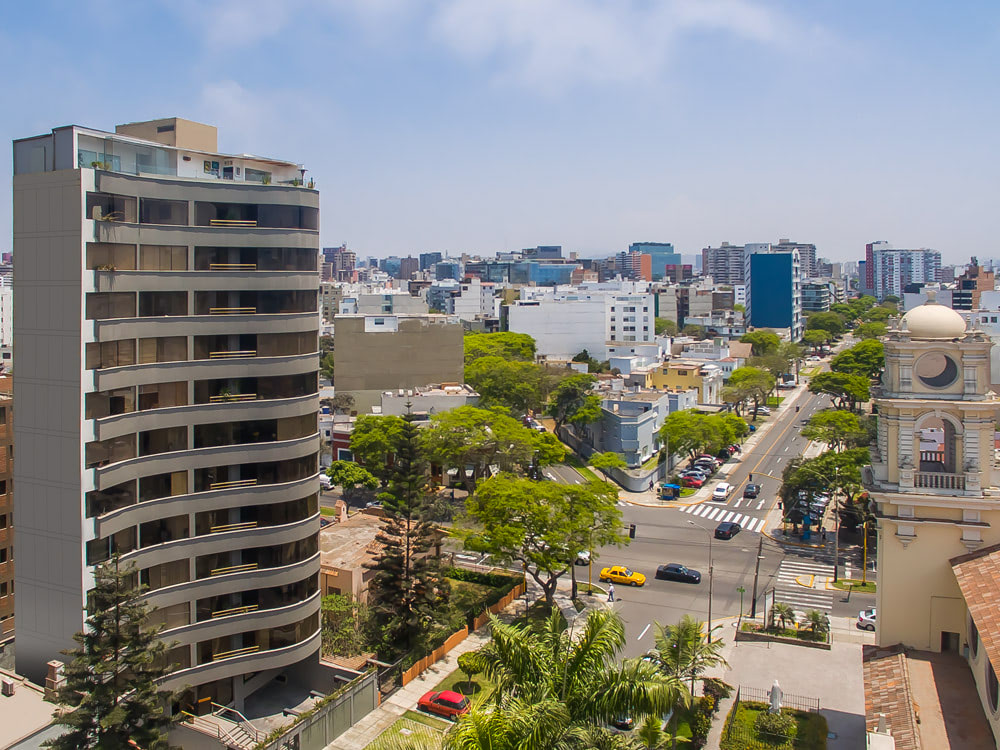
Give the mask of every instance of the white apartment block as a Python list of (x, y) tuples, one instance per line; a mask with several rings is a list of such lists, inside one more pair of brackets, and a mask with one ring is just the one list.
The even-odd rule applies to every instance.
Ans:
[(487, 317), (493, 317), (497, 315), (499, 301), (496, 297), (496, 284), (492, 282), (483, 282), (476, 277), (461, 283), (457, 293), (449, 296), (450, 309), (445, 312), (453, 314), (464, 320), (471, 321)]
[(246, 697), (293, 667), (319, 663), (320, 635), (318, 464), (318, 295), (319, 194), (301, 179), (305, 169), (293, 162), (217, 152), (215, 127), (172, 118), (117, 127), (115, 134), (71, 125), (14, 142), (13, 235), (17, 263), (14, 338), (19, 357), (14, 424), (17, 446), (17, 671), (40, 683), (48, 663), (74, 644), (73, 634), (82, 630), (95, 566), (119, 553), (123, 565), (134, 567), (174, 667), (162, 688), (182, 691), (178, 704), (187, 711), (206, 701), (241, 708)]
[(911, 283), (927, 283), (939, 281), (939, 274), (941, 266), (941, 256), (939, 251), (924, 249), (894, 249), (886, 243), (873, 243), (877, 245), (874, 249), (872, 255), (874, 286), (874, 295), (879, 301), (890, 295), (902, 298), (904, 288)]

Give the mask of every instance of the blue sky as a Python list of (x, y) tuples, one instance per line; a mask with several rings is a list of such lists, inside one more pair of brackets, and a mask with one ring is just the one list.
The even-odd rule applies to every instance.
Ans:
[[(862, 257), (865, 242), (883, 238), (898, 247), (934, 247), (950, 262), (1000, 255), (1000, 6), (997, 2), (673, 0), (228, 0), (39, 1), (3, 4), (0, 14), (0, 64), (3, 100), (0, 135), (6, 142), (70, 123), (111, 130), (117, 123), (175, 115), (218, 125), (222, 151), (259, 153), (303, 162), (322, 191), (322, 244), (347, 244), (364, 256), (431, 251), (484, 253), (544, 244), (560, 244), (585, 256), (618, 252), (634, 241), (672, 241), (681, 252), (694, 253), (707, 244), (791, 239), (816, 242), (820, 254), (844, 260)], [(10, 247), (10, 182), (5, 181), (0, 203), (0, 248)], [(0, 168), (11, 174), (9, 145), (0, 156)]]

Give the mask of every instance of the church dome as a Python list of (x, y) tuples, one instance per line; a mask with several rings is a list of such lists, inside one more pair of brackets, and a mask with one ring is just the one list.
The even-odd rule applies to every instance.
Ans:
[(913, 338), (947, 339), (962, 337), (966, 331), (966, 322), (960, 314), (950, 308), (936, 302), (934, 290), (928, 290), (928, 301), (924, 304), (913, 308), (903, 316), (903, 326)]

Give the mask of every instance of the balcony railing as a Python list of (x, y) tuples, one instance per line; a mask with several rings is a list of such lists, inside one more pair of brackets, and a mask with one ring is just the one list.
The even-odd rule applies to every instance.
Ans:
[(217, 611), (211, 613), (211, 619), (219, 618), (256, 611), (260, 606), (256, 604), (243, 606)]
[(209, 270), (214, 271), (256, 271), (258, 266), (254, 263), (209, 263)]
[(212, 359), (244, 358), (242, 357), (256, 357), (258, 351), (254, 350), (235, 350), (231, 351), (224, 351), (210, 352), (208, 356)]
[(258, 563), (248, 563), (245, 564), (214, 569), (210, 571), (210, 576), (216, 576), (239, 572), (245, 572), (258, 569)]
[(256, 307), (240, 307), (226, 308), (221, 307), (217, 308), (209, 308), (209, 315), (239, 315), (256, 314)]
[(249, 393), (247, 394), (223, 394), (210, 396), (210, 403), (236, 402), (257, 400), (257, 393)]
[(253, 228), (257, 227), (257, 220), (220, 219), (210, 219), (210, 226), (217, 227)]
[(257, 521), (249, 521), (247, 522), (236, 523), (214, 526), (210, 527), (210, 533), (218, 533), (236, 530), (242, 530), (255, 528), (259, 525)]
[(943, 473), (935, 472), (916, 472), (914, 475), (914, 484), (915, 488), (932, 489), (955, 490), (965, 490), (966, 477), (962, 474)]
[(242, 488), (256, 486), (258, 481), (255, 477), (254, 479), (247, 479), (213, 483), (208, 486), (210, 490)]
[(213, 654), (212, 658), (213, 662), (244, 655), (255, 653), (260, 650), (260, 645), (253, 645), (255, 646), (244, 647), (244, 648)]

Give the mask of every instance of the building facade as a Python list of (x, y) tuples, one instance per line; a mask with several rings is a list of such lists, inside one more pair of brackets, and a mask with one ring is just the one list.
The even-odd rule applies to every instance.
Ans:
[(95, 565), (119, 553), (122, 565), (134, 566), (175, 669), (162, 687), (183, 691), (180, 706), (235, 705), (289, 667), (318, 657), (320, 642), (318, 575), (318, 193), (300, 180), (305, 169), (291, 162), (217, 153), (214, 127), (170, 119), (119, 126), (114, 134), (70, 125), (14, 143), (14, 244), (18, 255), (14, 344), (23, 356), (15, 383), (17, 459), (18, 604), (17, 671), (37, 681), (82, 628)]
[(803, 313), (829, 311), (834, 297), (831, 287), (833, 286), (830, 282), (816, 281), (802, 282), (801, 289), (801, 303)]
[(658, 280), (667, 278), (666, 266), (683, 267), (682, 256), (676, 252), (672, 243), (648, 242), (638, 242), (630, 244), (628, 252), (651, 256), (650, 266), (651, 280)]
[(724, 241), (718, 248), (707, 247), (702, 250), (702, 275), (711, 277), (717, 283), (733, 285), (745, 283), (745, 266), (744, 255), (745, 247), (741, 245), (733, 245)]
[(919, 282), (930, 283), (939, 281), (941, 262), (940, 252), (927, 249), (895, 249), (885, 242), (879, 242), (866, 245), (865, 278), (871, 281), (871, 289), (873, 294), (880, 302), (888, 296), (895, 296), (901, 298), (906, 286)]
[(15, 590), (13, 476), (13, 410), (12, 379), (8, 377), (0, 377), (0, 645), (8, 642), (15, 635)]
[(792, 341), (800, 341), (804, 327), (802, 311), (801, 271), (797, 250), (776, 252), (769, 248), (752, 251), (748, 250), (745, 257), (746, 295), (746, 319), (748, 325), (758, 328), (769, 328), (788, 329)]

